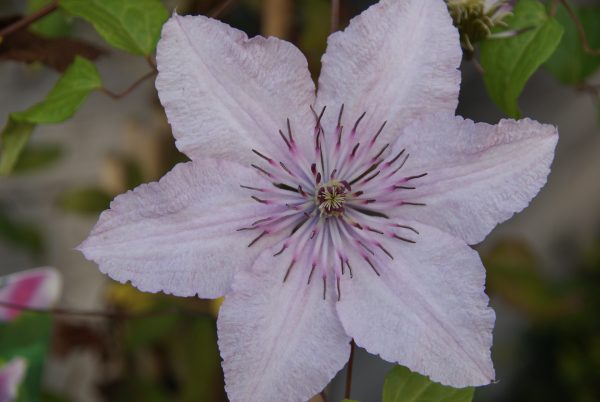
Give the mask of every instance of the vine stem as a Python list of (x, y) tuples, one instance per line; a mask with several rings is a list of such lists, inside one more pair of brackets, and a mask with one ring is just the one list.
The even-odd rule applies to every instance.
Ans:
[(178, 310), (160, 311), (132, 314), (128, 313), (93, 310), (83, 310), (59, 308), (41, 309), (3, 301), (0, 301), (0, 307), (8, 309), (58, 316), (82, 317), (89, 318), (118, 319), (135, 319), (169, 315), (180, 314), (196, 317), (209, 316), (205, 313), (198, 313)]
[(42, 8), (36, 12), (27, 16), (0, 30), (0, 44), (4, 37), (20, 30), (28, 26), (32, 23), (42, 18), (58, 9), (59, 4), (58, 0), (54, 0), (47, 6)]
[(134, 90), (141, 84), (148, 79), (152, 77), (156, 74), (156, 70), (149, 72), (137, 80), (121, 93), (115, 93), (105, 88), (101, 88), (101, 91), (113, 99), (117, 100), (126, 96)]
[(564, 6), (573, 22), (575, 23), (578, 33), (584, 52), (594, 56), (600, 56), (600, 49), (594, 49), (590, 46), (586, 35), (585, 30), (579, 18), (567, 0), (560, 0), (561, 4)]
[(330, 32), (332, 33), (338, 30), (339, 26), (340, 14), (340, 0), (331, 0), (331, 19)]
[(346, 399), (350, 399), (352, 383), (353, 362), (354, 358), (355, 346), (356, 346), (354, 340), (352, 339), (350, 346), (351, 346), (349, 359), (348, 362), (346, 376), (345, 390), (344, 397)]

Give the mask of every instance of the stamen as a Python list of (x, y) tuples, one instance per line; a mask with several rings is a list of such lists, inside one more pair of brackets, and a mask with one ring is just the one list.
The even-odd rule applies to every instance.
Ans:
[(286, 138), (284, 134), (280, 129), (279, 132), (279, 133), (281, 137), (286, 144), (289, 150), (293, 149), (290, 143)]
[(353, 133), (355, 133), (359, 124), (366, 114), (366, 110), (357, 120), (354, 125), (353, 129)]
[(252, 246), (265, 235), (269, 232), (266, 231), (263, 231), (261, 234), (249, 243), (247, 247), (251, 247)]
[(282, 183), (272, 183), (274, 186), (280, 189), (297, 193), (298, 191), (297, 189), (290, 186), (286, 184)]
[(288, 247), (287, 244), (284, 244), (280, 251), (274, 254), (273, 256), (275, 257), (281, 255), (287, 248)]
[(377, 275), (377, 276), (381, 276), (380, 274), (372, 263), (368, 257), (363, 257), (373, 270)]
[(356, 154), (356, 152), (360, 145), (360, 143), (357, 143), (354, 147), (351, 153), (351, 158), (354, 158)]
[(295, 176), (287, 167), (283, 162), (279, 162), (280, 165), (290, 176), (295, 177)]
[(390, 259), (394, 260), (394, 258), (390, 252), (384, 248), (381, 244), (377, 244), (377, 245)]
[(344, 109), (344, 104), (342, 104), (340, 110), (338, 117), (337, 127), (341, 127), (341, 122)]
[(416, 241), (399, 236), (395, 234), (393, 234), (393, 238), (406, 242), (414, 244), (416, 243)]
[(427, 175), (429, 173), (423, 173), (423, 174), (411, 176), (404, 178), (404, 181), (409, 181), (414, 179), (421, 178)]
[(384, 121), (382, 125), (377, 132), (371, 142), (371, 145), (373, 145), (376, 141), (379, 135), (380, 135), (387, 123), (387, 121)]
[(292, 134), (291, 126), (289, 118), (287, 118), (287, 128), (288, 132), (289, 140), (291, 144), (294, 144), (294, 140)]
[(283, 279), (284, 284), (285, 283), (291, 271), (291, 270), (295, 264), (296, 261), (293, 259), (290, 264)]
[(309, 279), (308, 277), (307, 285), (309, 285), (311, 281), (312, 277), (313, 274), (316, 267), (316, 264), (313, 263), (311, 270), (309, 274)]
[(352, 267), (350, 266), (348, 258), (347, 260), (346, 258), (345, 262), (347, 266), (349, 271), (350, 277), (352, 280), (353, 276)]
[(389, 143), (382, 148), (376, 156), (372, 158), (372, 162), (373, 161), (377, 160), (390, 145)]
[(417, 234), (420, 234), (417, 230), (410, 226), (406, 225), (395, 224), (394, 226), (397, 227), (407, 229), (412, 231)]
[(273, 175), (262, 168), (254, 164), (251, 165), (251, 166), (260, 172), (267, 176), (271, 178), (273, 178)]
[(257, 197), (253, 195), (252, 197), (251, 195), (251, 198), (260, 203), (265, 204), (269, 204), (269, 202), (260, 198)]
[(349, 204), (348, 206), (353, 209), (368, 216), (374, 216), (389, 219), (389, 216), (381, 212), (359, 207)]
[(340, 301), (341, 297), (340, 284), (340, 278), (338, 277), (336, 277), (337, 286), (337, 290), (338, 296), (337, 301)]
[(251, 151), (260, 157), (266, 160), (270, 163), (274, 162), (272, 160), (272, 159), (264, 155), (258, 151), (254, 149)]
[(266, 191), (263, 189), (242, 185), (239, 186), (242, 188), (243, 188), (256, 191), (262, 192)]

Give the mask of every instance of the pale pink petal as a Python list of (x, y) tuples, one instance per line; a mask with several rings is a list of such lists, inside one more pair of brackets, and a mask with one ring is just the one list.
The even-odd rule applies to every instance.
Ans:
[(308, 146), (314, 119), (308, 107), (314, 102), (315, 88), (307, 67), (307, 61), (300, 51), (290, 43), (272, 37), (268, 38), (258, 37), (248, 39), (246, 34), (219, 21), (202, 16), (180, 16), (175, 13), (164, 26), (157, 50), (158, 76), (156, 83), (160, 98), (172, 127), (178, 148), (192, 159), (209, 156), (244, 162), (255, 161), (256, 157), (250, 150), (254, 148), (276, 157), (279, 147), (285, 146), (278, 133), (279, 128), (286, 131), (286, 118), (289, 118), (297, 141), (304, 146)]
[(406, 148), (411, 155), (406, 164), (403, 176), (408, 176), (429, 173), (424, 177), (410, 181), (417, 189), (403, 193), (404, 200), (426, 202), (426, 207), (401, 206), (391, 213), (428, 223), (465, 240), (469, 244), (478, 243), (499, 223), (508, 219), (515, 213), (525, 208), (545, 184), (549, 173), (558, 136), (556, 127), (542, 124), (529, 119), (515, 120), (503, 120), (497, 125), (478, 123), (458, 117), (440, 114), (423, 119), (410, 126), (397, 141), (396, 148)]
[(219, 313), (218, 322), (219, 346), (223, 362), (227, 392), (231, 402), (298, 402), (305, 401), (322, 390), (348, 360), (350, 338), (345, 334), (335, 311), (336, 294), (333, 280), (329, 283), (325, 301), (323, 297), (324, 284), (320, 274), (315, 273), (310, 284), (307, 285), (310, 269), (303, 263), (293, 267), (285, 283), (283, 281), (291, 259), (284, 254), (273, 258), (276, 248), (264, 252), (256, 262), (252, 270), (240, 272), (235, 279), (232, 292), (227, 295)]
[(240, 185), (259, 186), (265, 183), (255, 171), (232, 162), (204, 159), (178, 165), (158, 182), (143, 185), (115, 198), (109, 210), (103, 212), (89, 237), (78, 247), (87, 258), (98, 263), (101, 271), (121, 282), (129, 281), (141, 290), (151, 292), (163, 291), (181, 296), (198, 295), (205, 298), (220, 297), (228, 290), (232, 277), (236, 270), (250, 267), (261, 249), (272, 242), (271, 236), (265, 236), (254, 246), (248, 248), (249, 242), (259, 234), (255, 230), (236, 231), (267, 215), (270, 207), (252, 200), (248, 190), (242, 189)]
[(24, 358), (16, 357), (0, 368), (0, 402), (11, 402), (17, 397), (19, 385), (22, 383), (26, 370), (27, 364)]
[(378, 264), (380, 276), (360, 258), (352, 259), (353, 279), (344, 274), (341, 285), (341, 300), (336, 307), (346, 332), (355, 339), (356, 344), (388, 361), (396, 362), (429, 377), (434, 381), (455, 387), (476, 386), (490, 383), (494, 378), (494, 371), (490, 357), (490, 348), (492, 344), (492, 330), (495, 318), (494, 312), (488, 306), (488, 298), (484, 292), (485, 271), (478, 254), (461, 241), (434, 228), (414, 223), (409, 223), (420, 232), (415, 244), (399, 242), (385, 245), (395, 258), (385, 265)]
[(383, 0), (353, 19), (345, 31), (335, 33), (329, 37), (327, 51), (322, 60), (322, 67), (318, 90), (318, 106), (328, 106), (325, 128), (331, 130), (336, 125), (340, 106), (344, 104), (343, 124), (348, 131), (360, 115), (366, 111), (361, 127), (374, 133), (387, 120), (387, 124), (378, 141), (389, 142), (397, 137), (400, 129), (408, 124), (417, 116), (441, 110), (453, 112), (457, 106), (460, 80), (459, 67), (462, 55), (457, 31), (453, 24), (443, 0)]
[[(35, 269), (27, 270), (8, 275), (0, 278), (0, 301), (10, 304), (37, 309), (46, 309), (55, 304), (60, 296), (62, 285), (62, 281), (59, 273), (54, 268), (45, 267)], [(15, 319), (23, 310), (0, 307), (0, 321), (9, 321)]]

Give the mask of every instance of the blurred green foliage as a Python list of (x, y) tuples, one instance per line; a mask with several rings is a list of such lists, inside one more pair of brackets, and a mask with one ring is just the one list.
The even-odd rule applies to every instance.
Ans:
[[(573, 269), (568, 278), (558, 281), (542, 279), (533, 287), (546, 294), (533, 310), (526, 308), (523, 312), (533, 319), (532, 324), (526, 331), (518, 351), (519, 360), (515, 366), (516, 371), (511, 386), (507, 388), (503, 400), (519, 402), (545, 401), (591, 402), (600, 400), (600, 389), (597, 384), (600, 373), (600, 321), (598, 317), (600, 310), (600, 293), (597, 288), (600, 281), (600, 240), (594, 249)], [(514, 279), (515, 286), (528, 286)], [(554, 309), (554, 314), (548, 314), (551, 305)], [(491, 273), (497, 266), (488, 268)], [(500, 292), (499, 296), (504, 296), (506, 292)]]
[(89, 214), (96, 215), (109, 207), (112, 196), (101, 189), (94, 187), (86, 187), (82, 188), (75, 188), (63, 193), (57, 201), (57, 205), (63, 210), (73, 212), (84, 214)]
[[(565, 32), (559, 46), (551, 58), (546, 62), (545, 67), (562, 83), (568, 85), (577, 85), (582, 83), (600, 67), (600, 57), (591, 55), (585, 52), (577, 31), (577, 27), (565, 9), (561, 7), (557, 11), (556, 18), (560, 24), (564, 27)], [(600, 48), (600, 6), (596, 5), (592, 6), (574, 6), (575, 11), (586, 33), (590, 46), (595, 49)]]
[(47, 354), (52, 328), (52, 319), (49, 315), (30, 313), (26, 313), (17, 317), (14, 321), (8, 322), (0, 322), (0, 359), (7, 360), (19, 356), (25, 358), (27, 362), (27, 368), (25, 377), (23, 382), (19, 389), (18, 397), (15, 402), (36, 402), (40, 400), (41, 394), (41, 384), (44, 362)]
[(45, 144), (43, 145), (29, 145), (23, 150), (18, 160), (13, 168), (13, 173), (27, 173), (47, 168), (53, 165), (62, 157), (63, 153), (62, 148), (57, 144)]
[(7, 243), (25, 250), (35, 255), (39, 255), (44, 249), (44, 242), (43, 237), (39, 229), (34, 223), (19, 221), (9, 214), (7, 208), (0, 204), (0, 240)]
[(152, 295), (144, 294), (127, 285), (114, 284), (110, 289), (109, 298), (117, 309), (135, 312), (140, 317), (122, 322), (113, 322), (119, 348), (110, 358), (115, 358), (123, 369), (119, 377), (103, 384), (100, 388), (108, 401), (139, 401), (175, 402), (220, 401), (224, 399), (223, 381), (217, 344), (215, 316), (211, 312), (211, 302), (194, 299), (184, 299), (161, 295)]
[(459, 389), (446, 386), (433, 382), (427, 377), (410, 371), (409, 369), (402, 366), (397, 366), (387, 374), (384, 382), (382, 402), (471, 402), (474, 392), (474, 388), (467, 388)]

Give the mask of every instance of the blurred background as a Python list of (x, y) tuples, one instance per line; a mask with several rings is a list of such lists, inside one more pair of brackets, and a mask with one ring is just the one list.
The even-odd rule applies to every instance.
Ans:
[[(217, 302), (144, 294), (129, 286), (112, 282), (73, 248), (85, 238), (100, 213), (114, 196), (144, 182), (156, 180), (185, 157), (177, 152), (153, 84), (152, 60), (111, 46), (90, 23), (61, 9), (0, 42), (0, 127), (9, 123), (9, 113), (24, 110), (43, 99), (77, 54), (95, 62), (105, 90), (93, 91), (72, 118), (58, 124), (39, 124), (9, 175), (0, 176), (0, 276), (45, 264), (59, 268), (65, 284), (58, 307), (67, 310), (66, 314), (28, 314), (23, 328), (10, 330), (0, 326), (8, 335), (1, 337), (0, 352), (22, 341), (23, 330), (34, 331), (45, 348), (37, 355), (41, 388), (33, 380), (27, 401), (226, 401), (216, 339)], [(487, 289), (497, 316), (492, 353), (499, 383), (476, 390), (476, 402), (559, 401), (589, 402), (600, 401), (600, 110), (598, 102), (600, 57), (590, 57), (591, 70), (579, 79), (565, 79), (552, 66), (552, 58), (530, 78), (519, 100), (523, 116), (559, 126), (560, 137), (549, 183), (527, 209), (499, 227), (478, 247), (488, 271)], [(298, 45), (306, 56), (315, 78), (330, 29), (330, 2), (326, 0), (170, 0), (163, 3), (169, 12), (176, 7), (180, 14), (218, 14), (218, 18), (252, 35), (276, 35)], [(489, 97), (475, 51), (474, 60), (463, 61), (459, 114), (477, 121), (494, 123), (507, 116)], [(394, 366), (359, 349), (355, 358), (352, 398), (365, 402), (379, 402), (385, 374)], [(0, 0), (0, 29), (48, 5), (51, 1)], [(574, 1), (585, 21), (586, 9), (598, 16), (596, 28), (587, 33), (591, 46), (600, 47), (600, 2)], [(576, 27), (561, 7), (555, 17), (565, 27), (561, 52), (575, 51)], [(366, 0), (341, 0), (340, 26), (375, 2)], [(341, 400), (345, 374), (343, 370), (327, 389), (328, 401)], [(110, 313), (105, 315), (69, 314), (68, 310)]]

